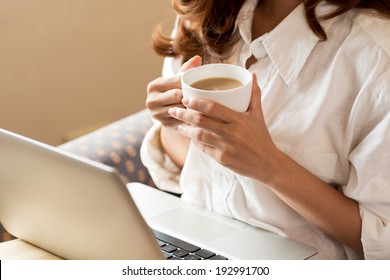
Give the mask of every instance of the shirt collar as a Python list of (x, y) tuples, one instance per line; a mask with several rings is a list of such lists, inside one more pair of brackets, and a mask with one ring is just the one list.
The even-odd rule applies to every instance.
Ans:
[(254, 12), (257, 6), (258, 0), (246, 0), (241, 8), (237, 17), (235, 28), (238, 29), (241, 36), (245, 43), (250, 44), (252, 40), (251, 37), (252, 37), (251, 32)]
[[(288, 86), (295, 81), (306, 62), (314, 47), (319, 42), (319, 38), (313, 32), (307, 23), (303, 4), (301, 4), (296, 8), (279, 24), (270, 32), (256, 39), (255, 42), (260, 41), (263, 45), (274, 66)], [(236, 25), (245, 43), (249, 45), (252, 43), (251, 33), (251, 29), (253, 18), (253, 13), (259, 0), (247, 0), (244, 4), (238, 16)], [(316, 11), (319, 16), (329, 13), (335, 6), (328, 4), (319, 4)], [(325, 31), (329, 28), (334, 21), (334, 18), (320, 22)]]

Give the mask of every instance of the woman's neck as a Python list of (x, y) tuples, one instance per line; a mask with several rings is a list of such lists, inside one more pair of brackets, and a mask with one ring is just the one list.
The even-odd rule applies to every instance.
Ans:
[(301, 3), (304, 2), (301, 0), (259, 0), (257, 7), (254, 13), (252, 28), (252, 38), (254, 39), (272, 30), (286, 17)]

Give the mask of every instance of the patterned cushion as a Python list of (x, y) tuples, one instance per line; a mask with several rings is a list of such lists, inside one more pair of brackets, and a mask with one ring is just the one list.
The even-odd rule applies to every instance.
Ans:
[[(116, 168), (125, 182), (140, 182), (154, 187), (155, 185), (150, 176), (148, 171), (143, 165), (140, 159), (140, 147), (143, 139), (146, 133), (152, 125), (152, 122), (149, 111), (145, 109), (93, 132), (59, 146), (59, 148), (77, 155), (85, 157), (105, 164)], [(0, 223), (0, 242), (10, 240), (16, 238), (6, 232)]]
[(64, 150), (105, 164), (116, 168), (122, 176), (125, 182), (141, 182), (151, 186), (155, 186), (147, 170), (143, 165), (140, 159), (140, 147), (143, 139), (146, 133), (152, 125), (152, 121), (149, 113), (146, 109), (139, 112), (86, 135), (64, 144), (59, 147)]

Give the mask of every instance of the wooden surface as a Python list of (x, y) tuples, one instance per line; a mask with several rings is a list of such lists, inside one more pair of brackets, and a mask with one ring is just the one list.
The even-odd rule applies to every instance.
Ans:
[(3, 260), (57, 260), (61, 259), (59, 257), (41, 249), (24, 241), (19, 239), (8, 241), (0, 243), (0, 259)]

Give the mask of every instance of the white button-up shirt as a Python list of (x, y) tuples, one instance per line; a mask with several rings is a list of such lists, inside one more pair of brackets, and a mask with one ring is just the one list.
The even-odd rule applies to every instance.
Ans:
[[(251, 24), (257, 0), (247, 0), (239, 13), (236, 25), (241, 35), (232, 61), (244, 67), (247, 59), (252, 55), (258, 60), (248, 70), (256, 72), (262, 93), (262, 104), (267, 126), (277, 147), (313, 174), (331, 185), (336, 186), (346, 195), (359, 203), (362, 225), (362, 241), (366, 259), (390, 259), (390, 39), (390, 21), (355, 10), (321, 23), (329, 39), (321, 42), (306, 23), (303, 4), (299, 6), (272, 31), (258, 38), (251, 39)], [(159, 142), (159, 123), (146, 136), (141, 153), (142, 159), (158, 186), (163, 189), (182, 193), (182, 199), (220, 213), (266, 229), (316, 247), (320, 253), (314, 258), (325, 259), (356, 258), (354, 252), (324, 234), (287, 205), (265, 185), (258, 181), (237, 174), (219, 164), (191, 144), (184, 167), (181, 171), (173, 166), (168, 157), (163, 154)], [(174, 74), (179, 64), (178, 60), (167, 59), (164, 68), (164, 75)], [(316, 11), (320, 15), (329, 12), (334, 6), (322, 3)]]

